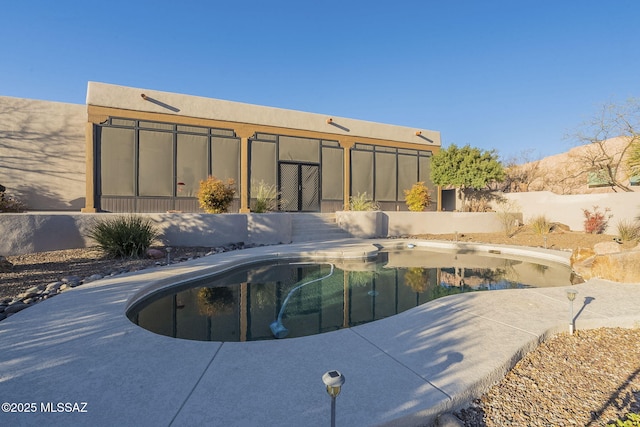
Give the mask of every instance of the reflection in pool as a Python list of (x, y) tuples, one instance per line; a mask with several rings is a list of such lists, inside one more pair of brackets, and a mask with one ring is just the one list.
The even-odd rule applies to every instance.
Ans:
[(256, 264), (221, 275), (186, 283), (165, 293), (152, 296), (135, 305), (128, 313), (129, 318), (141, 327), (159, 334), (178, 338), (208, 341), (251, 341), (312, 335), (354, 326), (391, 316), (443, 296), (471, 291), (570, 285), (572, 275), (569, 267), (553, 263), (539, 263), (489, 254), (443, 252), (414, 249), (381, 252), (375, 260), (337, 261), (333, 263), (284, 261)]

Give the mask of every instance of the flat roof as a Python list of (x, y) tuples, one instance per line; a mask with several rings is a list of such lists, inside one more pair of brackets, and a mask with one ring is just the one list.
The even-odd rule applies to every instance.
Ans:
[(161, 91), (150, 89), (135, 88), (96, 82), (89, 82), (87, 92), (87, 105), (136, 111), (166, 114), (248, 124), (252, 124), (318, 132), (354, 137), (373, 138), (439, 147), (441, 143), (440, 132), (417, 128), (400, 126), (320, 114), (243, 103)]

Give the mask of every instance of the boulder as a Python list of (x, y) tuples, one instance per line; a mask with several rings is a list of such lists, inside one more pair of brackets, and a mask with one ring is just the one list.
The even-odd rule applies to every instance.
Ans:
[(608, 254), (613, 253), (620, 253), (622, 249), (620, 244), (614, 241), (609, 242), (602, 242), (595, 244), (593, 249), (596, 255)]
[(640, 283), (640, 251), (625, 251), (625, 252), (597, 255), (593, 260), (591, 267), (591, 277), (597, 277), (603, 279), (619, 282), (628, 283)]
[(6, 259), (6, 257), (0, 255), (0, 272), (11, 272), (13, 269), (13, 264)]
[(594, 249), (588, 248), (578, 248), (573, 251), (570, 259), (570, 263), (572, 267), (578, 264), (583, 264), (587, 260), (593, 258), (596, 254)]
[(165, 253), (161, 250), (153, 248), (151, 248), (146, 251), (146, 256), (151, 259), (161, 259), (165, 257)]

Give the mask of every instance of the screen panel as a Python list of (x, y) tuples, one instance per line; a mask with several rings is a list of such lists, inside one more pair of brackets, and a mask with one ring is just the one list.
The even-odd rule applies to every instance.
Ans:
[(102, 195), (119, 196), (131, 196), (135, 195), (135, 167), (134, 163), (135, 159), (135, 131), (132, 129), (101, 127), (98, 131), (99, 139), (98, 143), (100, 148), (100, 177), (101, 187), (100, 191)]
[(180, 197), (196, 197), (199, 187), (199, 181), (207, 179), (208, 169), (207, 165), (208, 151), (208, 137), (204, 136), (184, 134), (177, 134), (177, 141), (176, 178), (176, 195)]
[(344, 166), (344, 155), (342, 149), (322, 148), (322, 200), (343, 200)]
[(380, 153), (378, 151), (375, 155), (375, 200), (382, 201), (396, 201), (396, 173), (397, 171), (396, 156), (395, 154)]
[(351, 154), (351, 196), (357, 196), (366, 192), (369, 197), (373, 197), (373, 152), (363, 152), (354, 150)]
[(174, 187), (173, 176), (173, 133), (140, 130), (139, 135), (139, 190), (138, 192), (140, 196), (172, 196)]
[(295, 161), (315, 163), (319, 163), (319, 140), (313, 139), (284, 136), (279, 136), (279, 160), (284, 161)]

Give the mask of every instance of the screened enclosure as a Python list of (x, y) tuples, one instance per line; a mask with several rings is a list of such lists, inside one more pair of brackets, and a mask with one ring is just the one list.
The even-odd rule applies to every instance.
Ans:
[(231, 130), (115, 118), (110, 118), (106, 123), (96, 126), (95, 133), (97, 159), (98, 167), (97, 194), (100, 210), (118, 212), (161, 212), (173, 210), (188, 211), (198, 211), (197, 193), (200, 181), (212, 176), (225, 180), (229, 178), (235, 180), (236, 196), (231, 210), (237, 211), (239, 207), (240, 159), (240, 141)]
[[(437, 191), (429, 179), (432, 151), (398, 148), (392, 146), (358, 143), (352, 145), (348, 154), (338, 141), (315, 138), (257, 132), (245, 140), (247, 151), (246, 160), (249, 170), (242, 172), (242, 140), (234, 130), (112, 117), (105, 122), (94, 125), (96, 185), (96, 204), (99, 210), (115, 212), (164, 212), (169, 211), (200, 212), (197, 196), (200, 181), (212, 176), (223, 180), (234, 179), (236, 194), (229, 212), (238, 212), (243, 205), (252, 210), (265, 187), (273, 191), (273, 209), (290, 212), (333, 212), (344, 209), (346, 198), (366, 193), (367, 197), (378, 202), (382, 210), (406, 210), (404, 191), (410, 189), (415, 182), (424, 181), (431, 191), (433, 202), (431, 209), (436, 210)], [(240, 183), (244, 176), (248, 181), (244, 184)], [(350, 184), (345, 188), (347, 177)]]
[(366, 193), (368, 197), (377, 202), (382, 210), (407, 210), (404, 191), (409, 189), (417, 182), (424, 182), (429, 189), (433, 201), (429, 209), (436, 210), (437, 204), (437, 189), (430, 180), (431, 151), (426, 151), (397, 148), (358, 143), (352, 148), (351, 157), (351, 195), (355, 196)]

